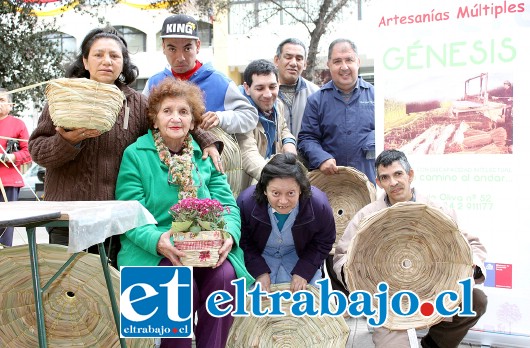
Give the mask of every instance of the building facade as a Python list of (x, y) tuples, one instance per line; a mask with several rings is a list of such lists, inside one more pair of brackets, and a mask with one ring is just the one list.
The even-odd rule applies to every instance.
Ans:
[[(166, 8), (155, 8), (146, 0), (123, 0), (113, 6), (102, 6), (91, 10), (93, 16), (52, 0), (35, 10), (40, 21), (57, 24), (59, 31), (49, 36), (64, 51), (74, 55), (84, 37), (91, 29), (109, 24), (118, 29), (127, 40), (132, 59), (139, 69), (139, 76), (133, 87), (138, 90), (142, 90), (148, 78), (162, 69), (167, 63), (161, 47), (160, 31), (164, 19), (171, 14)], [(277, 11), (271, 15), (268, 23), (260, 23), (260, 16), (248, 16), (249, 11), (263, 5), (263, 0), (239, 0), (233, 2), (229, 11), (225, 15), (212, 18), (197, 16), (199, 27), (199, 35), (202, 41), (199, 59), (204, 62), (212, 62), (216, 68), (222, 71), (238, 84), (242, 82), (242, 73), (249, 62), (258, 58), (273, 59), (278, 43), (288, 37), (295, 37), (309, 44), (309, 34), (304, 25), (294, 22), (285, 12)], [(326, 70), (327, 50), (330, 42), (337, 37), (342, 36), (352, 39), (359, 47), (362, 66), (360, 72), (373, 82), (373, 56), (372, 49), (373, 41), (365, 34), (356, 37), (355, 33), (366, 32), (360, 29), (364, 22), (350, 19), (357, 16), (357, 6), (352, 2), (351, 8), (346, 8), (335, 23), (329, 29), (320, 42), (317, 69)], [(310, 6), (319, 3), (315, 0), (306, 0)]]

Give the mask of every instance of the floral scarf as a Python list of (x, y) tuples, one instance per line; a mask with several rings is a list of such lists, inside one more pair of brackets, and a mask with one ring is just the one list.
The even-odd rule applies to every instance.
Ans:
[(169, 149), (165, 144), (159, 130), (154, 130), (153, 133), (154, 142), (162, 162), (167, 165), (169, 169), (168, 178), (168, 183), (180, 186), (179, 199), (190, 198), (197, 198), (197, 188), (193, 182), (192, 172), (193, 164), (192, 160), (193, 152), (193, 148), (191, 140), (191, 135), (188, 134), (185, 139), (182, 147), (181, 154), (174, 154), (172, 155)]

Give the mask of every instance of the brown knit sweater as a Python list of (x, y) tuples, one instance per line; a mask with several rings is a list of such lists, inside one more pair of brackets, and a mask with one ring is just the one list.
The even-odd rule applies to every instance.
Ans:
[[(146, 133), (150, 126), (147, 116), (147, 98), (140, 93), (127, 86), (120, 87), (127, 99), (127, 104), (130, 109), (128, 129), (123, 129), (124, 119), (124, 106), (120, 111), (115, 124), (112, 129), (98, 137), (86, 139), (76, 146), (71, 145), (57, 133), (50, 117), (48, 106), (46, 103), (37, 125), (29, 140), (29, 150), (34, 161), (40, 165), (46, 168), (45, 191), (45, 200), (54, 201), (115, 200), (115, 187), (122, 157), (125, 148), (134, 142), (140, 136)], [(197, 140), (202, 147), (212, 144), (218, 139), (208, 132), (202, 132)]]

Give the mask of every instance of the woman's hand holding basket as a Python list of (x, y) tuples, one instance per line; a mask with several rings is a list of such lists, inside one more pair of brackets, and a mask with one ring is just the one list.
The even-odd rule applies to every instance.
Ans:
[(170, 238), (172, 234), (170, 229), (162, 234), (157, 244), (157, 248), (156, 249), (159, 254), (164, 256), (169, 259), (174, 266), (183, 266), (180, 260), (180, 257), (185, 257), (185, 253), (176, 248)]
[(75, 145), (86, 139), (91, 138), (97, 137), (101, 135), (101, 132), (95, 129), (79, 128), (68, 131), (61, 127), (56, 127), (57, 133), (66, 140), (69, 144)]
[(219, 267), (226, 259), (233, 246), (233, 239), (231, 235), (230, 236), (230, 237), (225, 240), (223, 245), (222, 246), (219, 250), (219, 259), (217, 263), (213, 268)]

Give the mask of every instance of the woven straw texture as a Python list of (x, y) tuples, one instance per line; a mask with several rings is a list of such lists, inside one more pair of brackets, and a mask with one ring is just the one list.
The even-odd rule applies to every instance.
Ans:
[[(99, 256), (80, 252), (77, 257), (43, 294), (43, 305), (48, 347), (120, 347), (119, 340)], [(15, 348), (28, 347), (39, 347), (29, 253), (28, 245), (0, 249), (0, 347), (11, 347)], [(64, 246), (43, 244), (38, 244), (39, 271), (42, 287), (58, 271), (71, 255)], [(154, 347), (154, 340), (142, 339), (127, 339), (127, 347)], [(119, 272), (111, 268), (110, 272), (117, 301), (119, 302), (120, 286)]]
[[(346, 282), (350, 291), (364, 290), (373, 294), (378, 292), (377, 283), (384, 281), (389, 284), (389, 298), (397, 291), (406, 290), (415, 292), (420, 300), (420, 305), (425, 301), (433, 301), (440, 292), (448, 290), (456, 291), (462, 299), (461, 287), (457, 282), (473, 275), (473, 265), (471, 248), (453, 220), (441, 210), (419, 203), (405, 202), (397, 204), (368, 216), (360, 222), (359, 229), (348, 249), (344, 272)], [(392, 330), (403, 330), (413, 328), (425, 328), (436, 324), (444, 319), (435, 312), (430, 316), (422, 316), (419, 311), (413, 316), (402, 319), (389, 310), (388, 320), (384, 326)], [(446, 301), (445, 305), (448, 310), (456, 309), (459, 304)], [(408, 309), (408, 303), (404, 303), (403, 309)]]
[(227, 180), (233, 193), (234, 197), (238, 197), (238, 196), (242, 189), (243, 172), (242, 165), (242, 160), (239, 145), (233, 136), (223, 131), (221, 128), (216, 127), (209, 130), (211, 132), (223, 141), (224, 147), (221, 158), (223, 167), (227, 176)]
[(118, 87), (112, 84), (101, 83), (84, 78), (64, 78), (52, 80), (47, 84), (45, 91), (49, 106), (50, 115), (54, 125), (68, 129), (83, 128), (96, 129), (102, 132), (108, 131), (112, 128), (116, 121), (117, 116), (123, 105), (124, 95)]
[(334, 175), (325, 175), (319, 169), (308, 173), (308, 177), (311, 184), (326, 193), (334, 214), (336, 230), (336, 240), (330, 254), (334, 254), (336, 244), (342, 236), (348, 224), (356, 213), (362, 208), (376, 199), (376, 191), (374, 186), (368, 179), (365, 174), (352, 167), (348, 167), (338, 166), (339, 173)]
[[(226, 348), (256, 347), (269, 348), (322, 348), (327, 347), (331, 348), (344, 347), (347, 341), (349, 333), (349, 328), (342, 316), (333, 317), (329, 316), (310, 317), (306, 316), (294, 317), (288, 310), (293, 301), (286, 301), (282, 299), (282, 309), (287, 315), (283, 317), (275, 317), (269, 316), (259, 317), (235, 317), (227, 342)], [(271, 286), (271, 292), (289, 290), (290, 284), (285, 283), (281, 284), (275, 284)], [(315, 305), (317, 309), (320, 304), (319, 292), (315, 287), (308, 285), (307, 289), (315, 295)], [(262, 297), (261, 304), (262, 310), (271, 306), (271, 299)], [(336, 310), (333, 300), (329, 305), (332, 311)], [(249, 296), (246, 303), (247, 311), (251, 306)]]
[(216, 265), (219, 259), (219, 254), (218, 252), (224, 242), (224, 237), (222, 231), (201, 231), (197, 233), (172, 231), (175, 247), (184, 252), (186, 256), (179, 259), (184, 266), (201, 267), (211, 267)]

